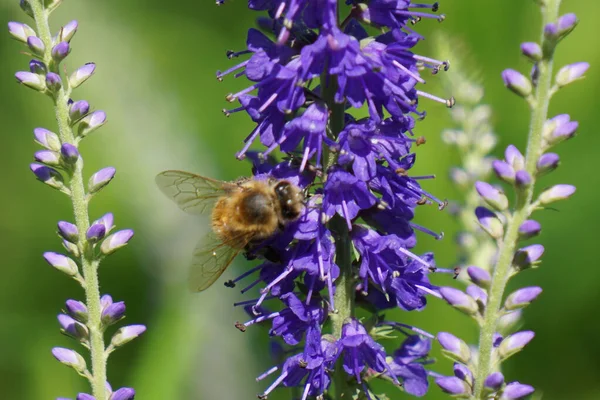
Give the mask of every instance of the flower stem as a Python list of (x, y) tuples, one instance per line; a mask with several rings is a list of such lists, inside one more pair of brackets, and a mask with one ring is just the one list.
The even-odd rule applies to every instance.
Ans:
[[(483, 383), (486, 377), (497, 369), (497, 362), (492, 355), (493, 334), (495, 333), (502, 299), (512, 270), (511, 266), (518, 239), (518, 230), (520, 226), (529, 216), (531, 212), (530, 206), (532, 201), (536, 176), (536, 163), (543, 151), (542, 144), (542, 135), (544, 123), (547, 119), (549, 102), (552, 94), (553, 52), (553, 46), (547, 46), (542, 27), (542, 48), (552, 48), (538, 64), (539, 74), (536, 88), (534, 105), (531, 111), (531, 117), (525, 163), (527, 171), (532, 178), (531, 185), (526, 189), (518, 193), (515, 211), (507, 224), (506, 232), (502, 240), (499, 244), (499, 254), (493, 275), (483, 324), (481, 328), (479, 343), (479, 357), (475, 385), (474, 398), (480, 400), (486, 399)], [(543, 27), (557, 20), (560, 3), (560, 0), (546, 0), (541, 4)]]
[[(79, 260), (84, 276), (84, 287), (88, 312), (88, 320), (87, 325), (90, 337), (90, 348), (92, 367), (92, 376), (91, 383), (93, 394), (96, 400), (108, 400), (105, 384), (107, 380), (105, 347), (101, 325), (101, 310), (99, 284), (97, 271), (98, 267), (98, 262), (94, 260), (93, 251), (86, 239), (86, 233), (90, 225), (88, 211), (88, 205), (83, 179), (83, 162), (81, 157), (75, 165), (71, 174), (69, 183), (70, 193), (76, 225), (79, 233), (78, 248), (81, 255)], [(55, 73), (59, 73), (58, 67), (53, 67), (51, 53), (52, 45), (52, 38), (48, 20), (49, 12), (44, 6), (44, 0), (35, 0), (30, 2), (38, 34), (45, 45), (44, 63)], [(58, 124), (60, 141), (64, 143), (76, 144), (75, 138), (69, 122), (69, 111), (68, 106), (69, 94), (62, 86), (53, 97), (54, 103), (55, 116)]]
[[(331, 314), (333, 336), (337, 339), (341, 338), (343, 324), (350, 318), (354, 316), (354, 277), (352, 269), (352, 262), (351, 241), (346, 221), (340, 217), (334, 216), (329, 223), (329, 227), (333, 234), (336, 246), (336, 263), (340, 269), (340, 275), (336, 281), (336, 287), (334, 298), (335, 313)], [(321, 82), (323, 97), (327, 104), (329, 112), (329, 129), (331, 137), (334, 141), (344, 128), (345, 109), (344, 104), (335, 103), (334, 98), (337, 87), (336, 77), (322, 73)], [(336, 394), (335, 399), (351, 399), (353, 393), (342, 365), (341, 356), (335, 367), (333, 378)], [(327, 159), (327, 168), (337, 160), (337, 154), (329, 153)]]

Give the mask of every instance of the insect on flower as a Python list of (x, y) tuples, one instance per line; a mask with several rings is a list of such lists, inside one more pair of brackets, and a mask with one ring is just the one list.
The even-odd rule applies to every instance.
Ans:
[(214, 237), (207, 241), (201, 241), (194, 250), (189, 277), (189, 284), (192, 291), (203, 291), (212, 285), (242, 250), (250, 250), (260, 242), (270, 237), (283, 228), (289, 222), (298, 218), (304, 206), (304, 196), (302, 190), (288, 181), (271, 178), (266, 179), (242, 178), (232, 182), (225, 182), (182, 171), (168, 170), (157, 175), (156, 182), (160, 189), (183, 210), (191, 214), (201, 214), (212, 209), (211, 224)]

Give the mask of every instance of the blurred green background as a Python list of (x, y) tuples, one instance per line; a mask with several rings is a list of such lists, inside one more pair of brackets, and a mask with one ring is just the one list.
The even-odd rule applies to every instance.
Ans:
[[(187, 295), (184, 277), (190, 251), (206, 229), (206, 220), (187, 217), (155, 189), (154, 175), (162, 169), (183, 169), (229, 180), (249, 173), (249, 165), (232, 158), (253, 125), (245, 114), (223, 117), (224, 95), (246, 84), (231, 77), (218, 84), (214, 71), (234, 65), (225, 56), (225, 49), (244, 49), (246, 29), (252, 25), (256, 15), (247, 10), (245, 0), (235, 0), (217, 8), (212, 1), (105, 0), (101, 2), (67, 0), (51, 19), (53, 31), (73, 18), (81, 23), (67, 65), (71, 68), (92, 60), (98, 65), (96, 76), (75, 92), (75, 99), (85, 99), (108, 114), (109, 123), (81, 145), (88, 174), (102, 166), (115, 165), (118, 177), (91, 205), (92, 219), (112, 210), (118, 227), (132, 227), (137, 233), (130, 246), (107, 259), (101, 267), (102, 292), (128, 303), (127, 322), (147, 324), (147, 334), (110, 356), (108, 374), (113, 387), (134, 386), (140, 399), (250, 399), (266, 388), (268, 382), (255, 383), (255, 377), (271, 365), (265, 330), (255, 326), (243, 335), (232, 324), (247, 317), (231, 306), (242, 296), (219, 285), (200, 295)], [(558, 204), (558, 212), (544, 211), (537, 216), (545, 228), (540, 241), (547, 247), (542, 268), (520, 275), (511, 286), (540, 285), (545, 289), (540, 299), (526, 311), (526, 328), (538, 333), (526, 351), (507, 362), (506, 378), (534, 385), (546, 399), (600, 399), (600, 342), (596, 338), (600, 325), (598, 317), (600, 269), (592, 252), (599, 215), (596, 198), (600, 193), (600, 178), (595, 174), (600, 138), (595, 132), (600, 121), (595, 95), (600, 81), (597, 72), (600, 49), (593, 44), (600, 31), (596, 21), (600, 3), (583, 0), (565, 0), (561, 11), (577, 13), (582, 23), (558, 50), (558, 65), (587, 60), (592, 66), (586, 80), (560, 91), (551, 105), (551, 115), (566, 112), (581, 123), (578, 137), (559, 148), (563, 166), (540, 184), (569, 183), (579, 187), (572, 201)], [(35, 181), (28, 167), (35, 149), (31, 130), (39, 126), (55, 130), (50, 100), (15, 83), (13, 72), (27, 68), (28, 57), (19, 53), (23, 48), (5, 34), (0, 36), (0, 117), (4, 140), (0, 153), (3, 186), (0, 201), (0, 252), (2, 259), (0, 286), (0, 398), (14, 400), (53, 399), (59, 396), (72, 397), (88, 388), (83, 379), (55, 361), (49, 350), (54, 346), (74, 347), (75, 343), (59, 334), (56, 316), (67, 298), (83, 298), (79, 286), (47, 266), (41, 252), (61, 249), (54, 233), (57, 219), (72, 219), (67, 198)], [(425, 35), (440, 30), (462, 41), (471, 51), (472, 69), (478, 71), (486, 87), (485, 101), (493, 106), (495, 129), (499, 136), (498, 156), (509, 142), (524, 148), (528, 124), (527, 106), (503, 87), (499, 73), (507, 67), (528, 71), (528, 64), (519, 54), (519, 43), (538, 39), (539, 14), (532, 1), (442, 0), (440, 10), (448, 16), (444, 24), (425, 20), (416, 28)], [(423, 100), (429, 118), (418, 124), (416, 133), (429, 139), (418, 151), (417, 174), (434, 173), (439, 177), (425, 186), (439, 197), (453, 199), (459, 195), (448, 181), (445, 171), (459, 160), (440, 140), (440, 131), (451, 124), (444, 106)], [(423, 313), (389, 315), (433, 332), (445, 330), (474, 342), (477, 334), (472, 322), (433, 298)], [(433, 207), (418, 213), (417, 222), (437, 231), (445, 231), (446, 239), (439, 242), (421, 235), (420, 251), (433, 250), (440, 265), (452, 265), (457, 253), (452, 239), (457, 225), (447, 212), (434, 211)], [(0, 20), (30, 22), (13, 0), (0, 3)], [(448, 96), (431, 76), (426, 88), (429, 92)], [(435, 368), (439, 372), (450, 375), (451, 365), (443, 360)], [(427, 40), (418, 47), (419, 54), (433, 55)], [(231, 277), (246, 266), (241, 261), (225, 275)], [(426, 398), (447, 398), (434, 387)], [(285, 389), (269, 399), (290, 399)], [(407, 398), (394, 390), (390, 398)], [(439, 347), (434, 344), (434, 356), (439, 357)]]

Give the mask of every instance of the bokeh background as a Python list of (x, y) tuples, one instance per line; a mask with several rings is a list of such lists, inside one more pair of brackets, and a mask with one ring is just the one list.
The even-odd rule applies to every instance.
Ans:
[[(67, 65), (72, 68), (86, 61), (97, 62), (97, 74), (74, 94), (108, 113), (109, 123), (81, 145), (88, 173), (110, 164), (119, 170), (116, 179), (91, 205), (92, 218), (114, 211), (117, 226), (135, 228), (136, 234), (130, 246), (107, 259), (101, 267), (102, 291), (128, 303), (127, 323), (145, 323), (149, 328), (145, 335), (111, 355), (108, 378), (114, 387), (135, 386), (139, 399), (253, 399), (269, 382), (255, 383), (255, 377), (271, 365), (266, 330), (256, 327), (241, 335), (232, 324), (246, 317), (231, 305), (241, 298), (238, 292), (217, 285), (201, 295), (188, 295), (184, 280), (188, 254), (206, 229), (206, 220), (187, 217), (157, 191), (153, 176), (162, 169), (182, 169), (230, 180), (249, 173), (249, 165), (232, 157), (253, 125), (242, 113), (226, 119), (219, 110), (227, 105), (223, 96), (245, 84), (230, 78), (219, 84), (214, 71), (233, 65), (225, 56), (226, 49), (243, 49), (247, 30), (257, 15), (248, 11), (244, 0), (234, 0), (219, 8), (212, 1), (106, 0), (101, 2), (67, 0), (51, 19), (53, 29), (75, 18), (80, 24)], [(597, 21), (600, 3), (583, 0), (564, 0), (562, 12), (576, 12), (582, 23), (558, 50), (558, 65), (585, 60), (592, 64), (586, 80), (561, 91), (552, 103), (551, 114), (567, 112), (580, 122), (579, 136), (558, 149), (564, 164), (540, 184), (564, 183), (577, 184), (578, 191), (573, 199), (537, 216), (544, 226), (541, 242), (547, 247), (542, 268), (522, 274), (512, 285), (541, 285), (544, 295), (526, 311), (526, 327), (538, 334), (525, 351), (507, 362), (506, 377), (536, 386), (545, 399), (600, 399), (600, 318), (600, 271), (596, 257), (600, 179), (596, 169), (600, 144), (598, 102), (600, 48), (593, 43), (600, 33)], [(47, 266), (40, 254), (44, 251), (61, 249), (54, 232), (57, 219), (71, 219), (67, 198), (35, 181), (28, 166), (36, 147), (32, 140), (32, 129), (39, 126), (55, 130), (50, 100), (14, 83), (14, 71), (26, 69), (28, 60), (19, 44), (4, 34), (0, 36), (0, 119), (3, 142), (0, 151), (1, 190), (0, 203), (0, 398), (14, 400), (52, 399), (88, 390), (84, 380), (54, 360), (49, 350), (54, 346), (76, 346), (58, 332), (56, 316), (67, 298), (83, 298), (79, 286)], [(519, 43), (538, 38), (539, 16), (533, 1), (442, 0), (440, 10), (448, 16), (445, 22), (423, 21), (417, 29), (427, 35), (439, 30), (470, 49), (468, 68), (478, 72), (486, 88), (485, 101), (494, 108), (494, 127), (499, 136), (498, 156), (508, 143), (525, 146), (529, 115), (525, 103), (503, 88), (499, 72), (508, 67), (528, 71), (528, 64), (519, 54)], [(459, 195), (447, 178), (448, 168), (459, 160), (440, 140), (440, 131), (451, 124), (445, 107), (423, 100), (429, 116), (416, 128), (429, 142), (418, 149), (417, 173), (437, 174), (438, 178), (425, 186), (439, 197), (453, 199)], [(434, 298), (425, 312), (390, 315), (433, 332), (445, 330), (475, 342), (476, 332), (472, 322)], [(447, 234), (442, 242), (422, 235), (419, 250), (433, 250), (440, 265), (450, 266), (457, 256), (453, 238), (457, 225), (448, 213), (430, 208), (418, 213), (417, 222)], [(15, 0), (1, 0), (0, 21), (28, 21)], [(433, 76), (426, 85), (429, 92), (447, 96)], [(419, 54), (434, 55), (430, 40), (418, 47)], [(451, 365), (443, 360), (435, 367), (438, 372), (450, 374)], [(226, 275), (231, 277), (246, 267), (240, 259)], [(446, 399), (434, 386), (426, 398)], [(269, 399), (290, 399), (285, 389)], [(395, 390), (388, 393), (391, 399), (408, 397)], [(439, 346), (434, 345), (434, 356), (439, 357)]]

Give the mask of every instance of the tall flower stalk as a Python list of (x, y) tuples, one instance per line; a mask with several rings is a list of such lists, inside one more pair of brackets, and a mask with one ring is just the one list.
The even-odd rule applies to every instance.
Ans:
[(548, 119), (548, 107), (551, 98), (559, 89), (581, 78), (590, 65), (582, 62), (565, 66), (555, 74), (553, 66), (555, 48), (575, 27), (577, 20), (574, 14), (559, 15), (560, 0), (543, 0), (537, 2), (542, 14), (543, 26), (540, 43), (530, 42), (521, 44), (521, 52), (534, 64), (529, 78), (512, 69), (505, 70), (502, 74), (505, 86), (525, 100), (532, 111), (525, 157), (513, 144), (507, 147), (504, 160), (496, 160), (491, 165), (496, 176), (514, 191), (515, 201), (511, 204), (501, 188), (482, 181), (475, 182), (475, 187), (479, 195), (489, 208), (477, 207), (475, 214), (480, 226), (496, 243), (495, 263), (491, 272), (477, 266), (469, 267), (468, 274), (473, 284), (467, 288), (467, 294), (455, 289), (441, 288), (441, 295), (452, 305), (474, 318), (481, 328), (477, 352), (471, 351), (463, 341), (448, 333), (441, 333), (438, 338), (447, 355), (455, 361), (455, 377), (439, 377), (436, 382), (450, 394), (475, 399), (501, 398), (506, 399), (522, 398), (532, 393), (535, 388), (518, 382), (506, 383), (501, 370), (502, 362), (523, 349), (534, 337), (533, 331), (510, 332), (511, 322), (518, 319), (520, 311), (531, 303), (543, 290), (539, 287), (525, 287), (505, 296), (507, 282), (521, 271), (537, 267), (544, 250), (543, 245), (533, 244), (522, 247), (522, 242), (539, 234), (542, 226), (530, 217), (533, 213), (557, 201), (570, 197), (576, 191), (572, 185), (559, 184), (541, 191), (536, 190), (537, 179), (558, 167), (559, 155), (547, 151), (561, 142), (574, 136), (578, 124), (565, 114)]
[(91, 369), (80, 354), (74, 350), (65, 348), (55, 348), (51, 351), (58, 361), (72, 368), (90, 382), (93, 395), (79, 393), (77, 400), (122, 400), (133, 399), (135, 392), (130, 388), (122, 388), (113, 392), (107, 381), (106, 362), (111, 352), (143, 333), (146, 328), (142, 325), (131, 325), (120, 328), (113, 336), (108, 346), (104, 340), (105, 329), (125, 317), (125, 304), (121, 301), (114, 303), (110, 295), (100, 295), (98, 273), (99, 265), (104, 258), (127, 244), (134, 232), (129, 229), (114, 232), (113, 215), (108, 213), (90, 223), (88, 204), (114, 177), (115, 169), (111, 167), (104, 168), (91, 175), (86, 185), (83, 172), (83, 159), (79, 151), (80, 142), (107, 122), (104, 111), (92, 111), (88, 102), (84, 100), (72, 101), (73, 91), (91, 77), (95, 70), (95, 64), (88, 63), (68, 74), (61, 64), (71, 51), (71, 41), (78, 28), (77, 21), (71, 21), (52, 36), (49, 25), (49, 16), (60, 4), (61, 0), (21, 0), (21, 9), (35, 21), (35, 29), (21, 22), (9, 22), (8, 29), (12, 37), (26, 45), (32, 59), (29, 64), (29, 71), (20, 71), (15, 74), (17, 82), (51, 98), (58, 127), (58, 134), (44, 128), (36, 128), (34, 132), (35, 140), (43, 149), (34, 154), (35, 163), (31, 163), (31, 169), (38, 180), (66, 195), (72, 204), (74, 222), (58, 221), (57, 230), (67, 255), (54, 252), (44, 252), (44, 258), (50, 265), (78, 282), (85, 291), (85, 302), (70, 299), (66, 301), (64, 312), (57, 316), (62, 333), (74, 339), (90, 351)]
[[(223, 111), (227, 116), (245, 110), (256, 124), (236, 158), (252, 158), (255, 179), (284, 179), (304, 189), (307, 205), (298, 220), (285, 226), (276, 235), (260, 245), (260, 254), (269, 255), (263, 263), (225, 285), (231, 287), (258, 270), (259, 277), (242, 289), (242, 294), (263, 283), (255, 299), (237, 302), (250, 313), (249, 321), (235, 324), (241, 332), (258, 323), (271, 323), (270, 337), (280, 338), (289, 357), (260, 376), (259, 381), (277, 372), (272, 384), (258, 397), (264, 399), (280, 385), (300, 388), (301, 398), (378, 398), (371, 390), (370, 381), (383, 379), (411, 394), (422, 397), (428, 390), (428, 354), (433, 336), (413, 326), (383, 319), (383, 310), (397, 307), (407, 311), (424, 309), (427, 295), (440, 296), (437, 288), (428, 281), (430, 272), (454, 272), (435, 267), (432, 254), (413, 254), (417, 230), (438, 238), (442, 236), (411, 221), (417, 206), (431, 204), (442, 208), (446, 205), (421, 187), (420, 182), (433, 177), (409, 174), (416, 159), (412, 147), (425, 142), (414, 136), (415, 120), (426, 115), (416, 107), (423, 97), (451, 106), (455, 103), (416, 89), (417, 84), (424, 83), (420, 70), (428, 69), (435, 73), (448, 67), (448, 63), (412, 53), (412, 49), (423, 37), (409, 27), (423, 19), (443, 20), (443, 15), (436, 15), (438, 4), (415, 4), (404, 1), (376, 0), (338, 4), (338, 0), (260, 1), (249, 0), (249, 9), (268, 11), (268, 15), (257, 18), (260, 29), (249, 29), (246, 50), (228, 52), (228, 58), (246, 57), (244, 61), (217, 75), (219, 81), (231, 74), (248, 78), (252, 85), (225, 98), (240, 105)], [(406, 337), (398, 349), (389, 357), (379, 341), (395, 337), (396, 333)], [(357, 109), (365, 107), (368, 117), (356, 118)], [(249, 149), (256, 140), (264, 147), (257, 152)], [(376, 26), (378, 34), (370, 36), (366, 28)]]

